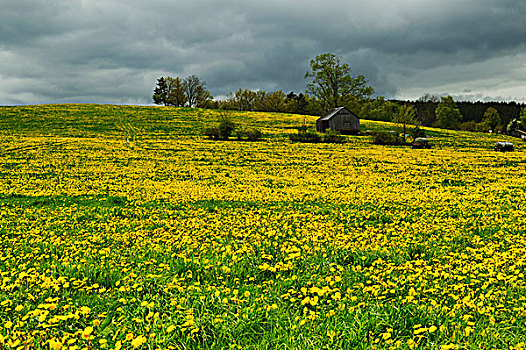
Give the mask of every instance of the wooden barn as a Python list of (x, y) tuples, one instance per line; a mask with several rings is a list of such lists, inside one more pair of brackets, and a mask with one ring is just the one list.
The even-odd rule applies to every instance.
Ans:
[(328, 129), (338, 131), (342, 134), (357, 134), (360, 129), (360, 121), (358, 116), (344, 107), (341, 107), (333, 109), (323, 116), (316, 121), (316, 128), (318, 132), (324, 132)]

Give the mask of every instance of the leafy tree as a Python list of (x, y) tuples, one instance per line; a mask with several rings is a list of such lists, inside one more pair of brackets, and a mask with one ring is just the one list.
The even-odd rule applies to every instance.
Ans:
[(322, 108), (327, 109), (349, 105), (354, 100), (360, 100), (373, 94), (375, 89), (367, 85), (367, 81), (363, 75), (359, 75), (354, 78), (351, 75), (351, 70), (348, 64), (341, 62), (342, 58), (329, 53), (319, 55), (310, 61), (310, 65), (311, 71), (305, 73), (305, 78), (312, 78), (312, 82), (308, 84), (306, 91), (320, 100)]
[(245, 111), (250, 111), (254, 110), (256, 106), (256, 102), (258, 99), (258, 93), (254, 91), (246, 89), (240, 89), (234, 93), (229, 95), (229, 99), (234, 109)]
[(514, 119), (512, 120), (511, 120), (509, 124), (508, 124), (506, 129), (508, 133), (510, 133), (518, 130), (519, 128), (519, 120), (515, 119)]
[(521, 110), (520, 117), (520, 121), (521, 125), (520, 125), (523, 130), (526, 130), (526, 106)]
[(185, 92), (185, 85), (183, 80), (178, 77), (175, 78), (169, 77), (166, 80), (168, 88), (167, 91), (167, 101), (168, 105), (176, 106), (177, 107), (181, 107), (185, 105), (187, 101), (187, 98)]
[(436, 119), (438, 127), (443, 128), (453, 128), (457, 127), (460, 121), (462, 116), (453, 99), (450, 95), (445, 97), (441, 97), (441, 101), (438, 105), (435, 111), (436, 115)]
[(291, 113), (306, 114), (307, 112), (308, 101), (306, 95), (302, 94), (301, 92), (298, 96), (292, 91), (286, 96), (284, 112), (285, 111)]
[(484, 117), (482, 123), (482, 129), (495, 131), (497, 127), (501, 123), (501, 119), (499, 114), (497, 110), (491, 107), (489, 107), (484, 114)]
[(166, 106), (168, 105), (168, 85), (166, 79), (163, 77), (159, 77), (161, 78), (157, 79), (157, 84), (155, 90), (154, 88), (153, 100), (155, 104), (162, 104)]
[(466, 121), (468, 122), (464, 122), (458, 125), (458, 128), (461, 130), (473, 132), (478, 131), (482, 131), (484, 130), (480, 130), (484, 128), (484, 126), (476, 123), (475, 121)]
[(257, 90), (259, 91), (255, 91), (255, 97), (253, 106), (253, 110), (260, 111), (267, 111), (268, 109), (267, 103), (268, 95), (265, 91), (261, 90)]
[(166, 78), (162, 77), (158, 79), (157, 86), (154, 91), (153, 99), (156, 104), (163, 104), (166, 106), (170, 105), (172, 106), (181, 107), (187, 105), (190, 107), (199, 107), (204, 108), (209, 106), (213, 98), (210, 92), (205, 88), (206, 82), (201, 80), (197, 76), (193, 75), (183, 80), (178, 77), (174, 78), (170, 77)]
[(361, 118), (373, 120), (388, 121), (392, 121), (397, 113), (398, 114), (399, 107), (397, 104), (390, 101), (386, 101), (382, 95), (374, 99), (368, 99), (362, 103), (361, 109), (359, 114)]
[(266, 97), (266, 111), (277, 112), (283, 111), (284, 109), (286, 96), (281, 89), (267, 94)]
[(393, 121), (398, 124), (402, 125), (403, 129), (403, 137), (405, 143), (406, 135), (406, 125), (416, 125), (418, 122), (416, 116), (416, 111), (412, 108), (414, 107), (406, 104), (400, 108), (400, 110), (398, 114), (394, 116), (394, 117)]

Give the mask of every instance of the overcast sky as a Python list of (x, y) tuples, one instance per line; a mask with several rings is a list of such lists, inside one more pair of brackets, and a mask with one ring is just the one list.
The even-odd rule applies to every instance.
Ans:
[(149, 104), (157, 77), (197, 75), (208, 82), (207, 86), (214, 96), (223, 96), (240, 88), (303, 92), (305, 87), (304, 75), (312, 58), (321, 53), (330, 52), (342, 56), (355, 75), (363, 73), (379, 95), (389, 98), (415, 99), (425, 93), (450, 94), (460, 100), (513, 100), (526, 103), (526, 0), (328, 0), (320, 1), (298, 0), (207, 0), (0, 0), (0, 104), (25, 104), (70, 102)]

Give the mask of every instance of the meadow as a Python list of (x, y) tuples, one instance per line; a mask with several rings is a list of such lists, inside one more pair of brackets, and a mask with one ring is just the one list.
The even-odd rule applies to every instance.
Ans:
[[(201, 136), (202, 129), (216, 122), (219, 111), (180, 108), (97, 105), (45, 105), (0, 108), (0, 349), (492, 349), (521, 349), (526, 347), (525, 235), (526, 147), (515, 139), (500, 135), (426, 129), (434, 148), (415, 151), (409, 147), (373, 145), (368, 136), (351, 136), (345, 144), (292, 144), (286, 136), (304, 122), (314, 126), (315, 117), (271, 113), (231, 112), (234, 123), (263, 130), (263, 141), (213, 141)], [(502, 154), (492, 150), (495, 140), (514, 141), (516, 151)], [(362, 120), (362, 129), (392, 129), (391, 124)]]

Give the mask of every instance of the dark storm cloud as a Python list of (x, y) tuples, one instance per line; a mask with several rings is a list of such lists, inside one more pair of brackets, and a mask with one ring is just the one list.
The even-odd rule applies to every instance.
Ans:
[(485, 0), (452, 1), (408, 0), (395, 2), (379, 0), (365, 2), (331, 0), (322, 2), (302, 1), (230, 1), (108, 0), (3, 0), (0, 15), (0, 103), (87, 102), (149, 103), (156, 78), (162, 75), (183, 76), (195, 74), (208, 82), (209, 88), (216, 97), (241, 88), (292, 91), (303, 91), (305, 84), (304, 76), (311, 58), (322, 52), (332, 52), (342, 56), (356, 74), (364, 74), (381, 96), (411, 98), (427, 92), (449, 93), (468, 98), (482, 98), (523, 99), (526, 94), (525, 38), (526, 27), (523, 23), (526, 5), (522, 0), (489, 1)]

